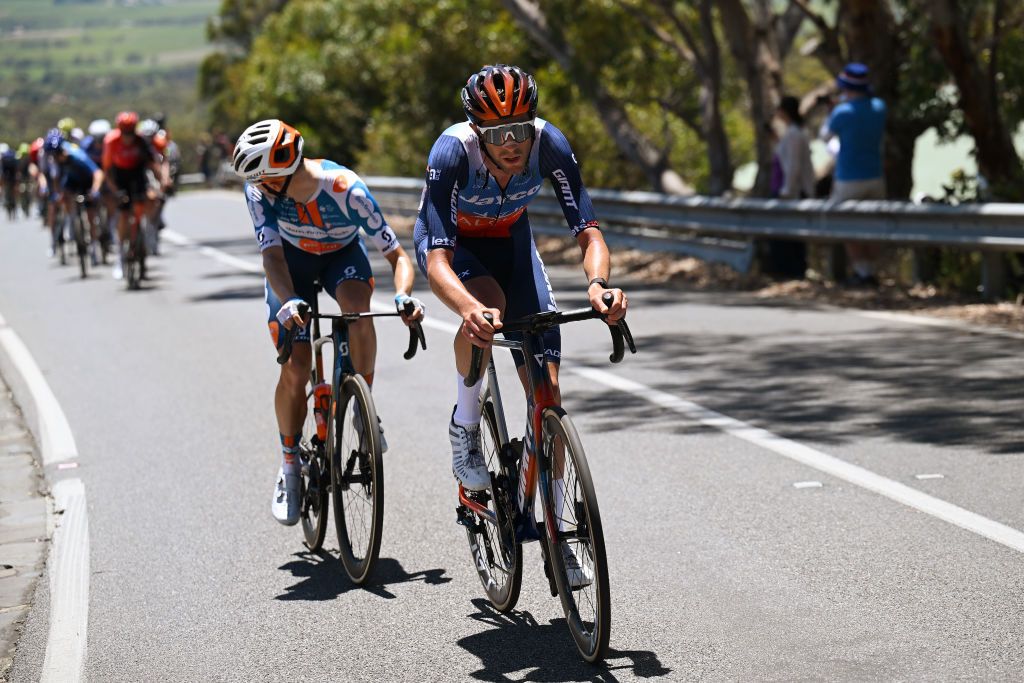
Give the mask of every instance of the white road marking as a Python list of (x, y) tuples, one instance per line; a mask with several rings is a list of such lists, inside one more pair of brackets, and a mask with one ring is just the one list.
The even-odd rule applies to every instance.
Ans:
[(1024, 533), (1015, 529), (919, 491), (833, 456), (708, 409), (689, 401), (599, 369), (572, 365), (569, 371), (587, 379), (641, 398), (653, 404), (685, 416), (699, 423), (716, 429), (810, 467), (965, 529), (1024, 554)]
[(86, 655), (89, 597), (89, 536), (85, 487), (79, 478), (60, 480), (52, 487), (56, 510), (64, 512), (55, 531), (49, 567), (50, 601), (50, 628), (40, 680), (43, 683), (65, 683), (81, 681), (83, 675)]
[(73, 434), (66, 418), (44, 376), (28, 349), (2, 316), (0, 316), (0, 344), (5, 352), (6, 360), (20, 376), (30, 395), (36, 414), (37, 429), (35, 433), (39, 436), (42, 462), (44, 467), (60, 462), (76, 459), (78, 454)]
[(945, 475), (938, 473), (933, 473), (929, 474), (918, 474), (914, 477), (919, 480), (924, 480), (943, 479)]
[(917, 315), (885, 311), (857, 311), (857, 314), (863, 317), (874, 319), (899, 322), (921, 326), (938, 327), (958, 330), (966, 333), (979, 334), (1004, 337), (1019, 340), (1024, 339), (1024, 334), (1010, 330), (991, 327), (985, 327), (958, 320), (948, 319), (925, 315)]
[(798, 489), (813, 488), (819, 488), (823, 487), (823, 483), (819, 481), (802, 481), (793, 483), (793, 487)]
[[(563, 370), (616, 390), (636, 396), (652, 404), (685, 416), (695, 421), (892, 500), (994, 541), (1024, 554), (1024, 533), (1018, 530), (924, 493), (833, 456), (706, 408), (695, 403), (600, 369), (574, 364), (563, 359), (561, 365)], [(458, 325), (429, 318), (423, 321), (423, 326), (454, 334), (458, 331)], [(373, 310), (390, 311), (394, 308), (375, 301), (372, 305)]]
[(178, 246), (190, 248), (197, 248), (200, 253), (213, 259), (225, 265), (251, 273), (262, 274), (263, 270), (262, 266), (254, 262), (237, 257), (215, 248), (198, 243), (184, 235), (170, 229), (164, 229), (163, 234), (164, 239)]
[[(46, 682), (74, 683), (80, 680), (84, 670), (88, 620), (89, 562), (88, 522), (85, 490), (80, 478), (59, 480), (54, 486), (52, 493), (57, 511), (64, 511), (54, 532), (48, 565), (50, 589), (50, 626), (40, 681)], [(18, 336), (0, 315), (0, 345), (3, 351), (0, 363), (19, 374), (35, 413), (43, 467), (56, 464), (58, 469), (72, 469), (77, 466), (78, 451), (70, 426), (64, 413), (35, 360)]]

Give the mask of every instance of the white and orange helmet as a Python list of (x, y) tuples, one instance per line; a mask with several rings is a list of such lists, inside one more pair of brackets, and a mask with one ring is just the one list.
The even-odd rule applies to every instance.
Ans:
[(303, 139), (298, 130), (278, 119), (268, 119), (250, 125), (237, 140), (232, 157), (232, 168), (236, 174), (250, 182), (268, 178), (286, 177), (294, 173), (302, 161)]

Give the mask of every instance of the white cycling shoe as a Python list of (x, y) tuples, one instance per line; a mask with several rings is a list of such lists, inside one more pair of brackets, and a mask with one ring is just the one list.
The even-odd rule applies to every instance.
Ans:
[(274, 518), (280, 523), (287, 526), (295, 525), (299, 521), (301, 502), (301, 478), (299, 474), (284, 474), (283, 469), (279, 469), (271, 508)]
[(562, 541), (561, 546), (562, 556), (570, 588), (576, 590), (583, 588), (592, 584), (593, 580), (593, 571), (588, 567), (582, 566), (568, 542)]
[(449, 433), (453, 454), (452, 471), (466, 490), (479, 491), (487, 489), (490, 485), (490, 479), (481, 450), (479, 425), (469, 427), (461, 426), (451, 421), (449, 425)]

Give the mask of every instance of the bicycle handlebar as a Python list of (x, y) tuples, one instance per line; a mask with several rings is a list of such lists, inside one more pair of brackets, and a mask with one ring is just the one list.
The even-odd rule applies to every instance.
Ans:
[[(415, 356), (418, 346), (426, 350), (425, 334), (420, 323), (416, 321), (409, 328), (410, 337), (407, 350), (402, 354), (407, 361)], [(300, 328), (294, 324), (290, 329), (285, 330), (285, 336), (277, 358), (278, 364), (285, 365), (291, 356), (294, 339)], [(317, 318), (324, 319), (352, 321), (367, 317), (380, 317), (395, 316), (400, 315), (397, 311), (393, 313), (351, 313), (339, 315), (318, 314)], [(303, 303), (298, 306), (300, 316), (305, 318), (310, 310), (309, 304)], [(409, 315), (415, 310), (415, 305), (409, 302), (403, 308), (404, 314)]]
[[(502, 323), (502, 332), (521, 331), (534, 334), (565, 323), (598, 318), (607, 321), (607, 316), (590, 307), (566, 311), (555, 311), (533, 314), (517, 320)], [(613, 351), (609, 357), (610, 362), (619, 363), (623, 358), (627, 345), (631, 353), (636, 353), (635, 342), (626, 322), (624, 317), (608, 327), (612, 338)], [(474, 386), (479, 381), (482, 370), (483, 349), (474, 345), (472, 349), (471, 364), (463, 384), (468, 387)], [(609, 292), (603, 295), (602, 299), (605, 305), (610, 305), (614, 299), (613, 295)], [(484, 317), (489, 323), (493, 323), (493, 318), (485, 312)]]

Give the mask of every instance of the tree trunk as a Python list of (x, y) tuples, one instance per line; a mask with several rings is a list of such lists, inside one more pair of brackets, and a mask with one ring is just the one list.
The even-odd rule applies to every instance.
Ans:
[(607, 91), (585, 63), (576, 59), (571, 46), (551, 28), (543, 11), (537, 2), (530, 0), (502, 0), (503, 4), (517, 22), (540, 47), (555, 60), (566, 73), (573, 77), (582, 94), (590, 101), (597, 111), (604, 127), (622, 153), (645, 172), (654, 190), (674, 194), (693, 194), (694, 190), (669, 164), (667, 153), (659, 149), (632, 124), (624, 105)]
[(960, 105), (968, 128), (975, 140), (979, 170), (988, 180), (997, 193), (1006, 198), (1020, 197), (1022, 173), (1020, 160), (1014, 147), (1010, 132), (995, 102), (997, 85), (991, 71), (987, 77), (976, 56), (980, 50), (971, 45), (966, 30), (966, 21), (954, 0), (930, 0), (931, 18), (931, 30), (936, 47), (952, 75), (960, 93)]
[(714, 27), (711, 0), (702, 0), (700, 4), (700, 18), (701, 34), (706, 52), (706, 68), (701, 76), (702, 84), (700, 99), (702, 116), (701, 120), (706, 146), (710, 172), (709, 193), (713, 196), (719, 196), (732, 189), (734, 173), (730, 150), (730, 142), (724, 125), (721, 107), (722, 75), (720, 51)]
[(774, 149), (768, 130), (779, 101), (782, 82), (779, 62), (775, 51), (774, 30), (771, 19), (772, 15), (765, 0), (758, 0), (757, 7), (758, 14), (756, 23), (752, 22), (741, 0), (720, 0), (718, 4), (720, 20), (733, 55), (744, 74), (750, 99), (750, 113), (754, 127), (758, 172), (753, 191), (754, 196), (769, 196)]

